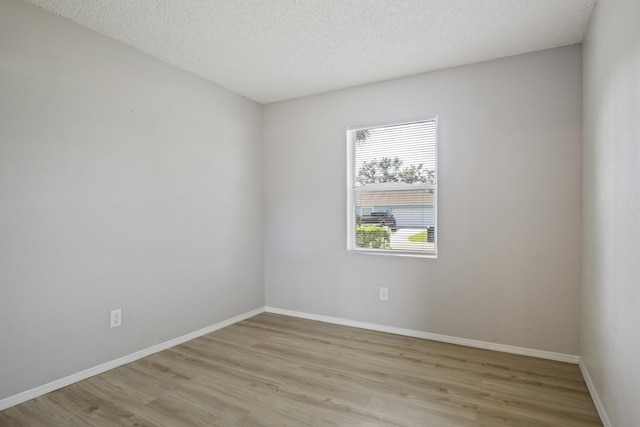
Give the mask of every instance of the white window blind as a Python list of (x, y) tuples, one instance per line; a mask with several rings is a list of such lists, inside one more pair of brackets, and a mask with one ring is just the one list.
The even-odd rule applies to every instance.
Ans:
[(435, 257), (437, 252), (437, 122), (435, 118), (377, 126), (350, 128), (347, 133), (348, 153), (348, 249), (354, 251), (387, 254)]

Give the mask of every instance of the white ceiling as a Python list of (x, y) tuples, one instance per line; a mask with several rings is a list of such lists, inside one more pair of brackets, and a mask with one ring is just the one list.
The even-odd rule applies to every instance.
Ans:
[(595, 0), (25, 0), (261, 103), (267, 103), (444, 68), (582, 42)]

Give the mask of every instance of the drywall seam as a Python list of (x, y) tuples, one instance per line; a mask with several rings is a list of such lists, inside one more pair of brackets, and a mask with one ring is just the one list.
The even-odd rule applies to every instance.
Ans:
[(575, 364), (579, 364), (579, 356), (575, 355), (545, 351), (482, 341), (407, 329), (365, 322), (351, 320), (321, 315), (312, 314), (266, 306), (265, 312), (319, 321), (341, 325), (412, 337), (425, 339), (470, 347), (485, 349), (532, 357)]

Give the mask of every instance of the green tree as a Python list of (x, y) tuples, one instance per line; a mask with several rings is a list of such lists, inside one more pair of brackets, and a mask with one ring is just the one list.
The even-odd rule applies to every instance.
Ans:
[(423, 163), (418, 165), (411, 165), (403, 170), (401, 174), (401, 181), (408, 183), (424, 183), (435, 184), (435, 174), (434, 170), (425, 169)]
[(400, 169), (403, 162), (397, 157), (393, 159), (387, 157), (383, 157), (378, 163), (377, 171), (379, 169), (381, 176), (381, 182), (396, 182), (401, 181), (402, 174)]
[(435, 184), (435, 171), (425, 168), (423, 164), (415, 165), (411, 165), (403, 169), (402, 167), (403, 161), (397, 157), (393, 158), (384, 157), (380, 160), (375, 159), (368, 162), (363, 162), (362, 166), (357, 176), (357, 180), (361, 185), (392, 182), (419, 183), (424, 183)]
[(368, 129), (360, 129), (355, 131), (355, 137), (356, 143), (362, 143), (366, 142), (366, 140), (370, 135), (370, 130)]

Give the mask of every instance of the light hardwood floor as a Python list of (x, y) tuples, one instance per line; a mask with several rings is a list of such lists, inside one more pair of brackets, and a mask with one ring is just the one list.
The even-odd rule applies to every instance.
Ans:
[(0, 412), (0, 426), (306, 426), (432, 426), (489, 427), (602, 426), (579, 370), (575, 365), (388, 334), (265, 313), (239, 323)]

